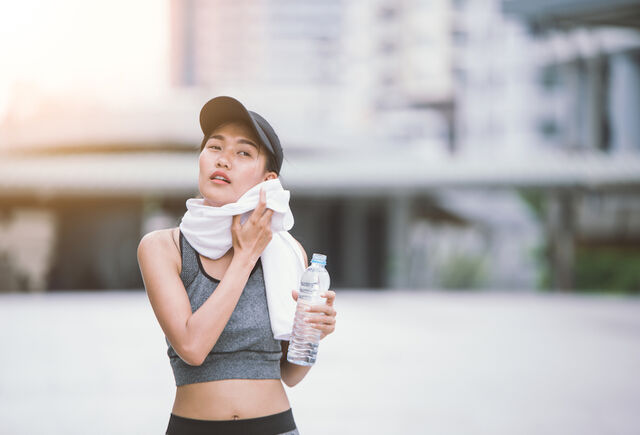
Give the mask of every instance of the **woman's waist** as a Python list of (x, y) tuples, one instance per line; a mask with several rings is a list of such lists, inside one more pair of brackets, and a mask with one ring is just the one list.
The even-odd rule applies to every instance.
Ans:
[(208, 420), (227, 420), (253, 418), (269, 415), (284, 411), (290, 408), (290, 403), (280, 379), (227, 379), (221, 380), (196, 383), (178, 386), (172, 412), (176, 415), (189, 418)]

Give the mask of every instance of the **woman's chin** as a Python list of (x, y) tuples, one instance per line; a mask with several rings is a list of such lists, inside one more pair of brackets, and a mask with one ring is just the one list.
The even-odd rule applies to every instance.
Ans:
[(208, 194), (203, 196), (204, 204), (210, 206), (216, 207), (220, 207), (226, 204), (235, 202), (238, 200), (233, 198), (229, 195), (214, 195)]
[(225, 204), (228, 203), (226, 202), (220, 198), (213, 198), (209, 196), (203, 196), (203, 201), (205, 205), (215, 207), (220, 207)]

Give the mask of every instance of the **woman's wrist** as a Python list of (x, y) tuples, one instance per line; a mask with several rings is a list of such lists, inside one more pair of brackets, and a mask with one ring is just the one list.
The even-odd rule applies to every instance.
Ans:
[(259, 257), (253, 259), (251, 255), (240, 252), (234, 252), (232, 259), (232, 263), (238, 264), (241, 268), (245, 269), (252, 270), (256, 263)]

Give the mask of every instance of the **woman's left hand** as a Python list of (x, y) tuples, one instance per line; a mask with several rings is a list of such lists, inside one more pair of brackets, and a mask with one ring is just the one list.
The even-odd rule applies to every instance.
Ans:
[[(322, 331), (321, 339), (322, 339), (335, 330), (336, 318), (337, 313), (334, 307), (335, 298), (336, 292), (329, 290), (319, 296), (327, 298), (326, 303), (322, 304), (314, 305), (310, 307), (309, 313), (323, 313), (324, 315), (305, 316), (307, 319), (314, 328)], [(298, 291), (294, 289), (292, 292), (293, 299), (297, 302), (298, 295)]]

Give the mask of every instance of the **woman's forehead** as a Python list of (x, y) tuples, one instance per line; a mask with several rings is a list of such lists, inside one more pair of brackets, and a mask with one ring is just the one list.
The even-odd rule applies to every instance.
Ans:
[(230, 121), (222, 124), (217, 127), (212, 131), (211, 135), (221, 132), (233, 132), (237, 134), (245, 136), (252, 139), (257, 140), (257, 139), (253, 131), (246, 123), (238, 121)]

